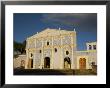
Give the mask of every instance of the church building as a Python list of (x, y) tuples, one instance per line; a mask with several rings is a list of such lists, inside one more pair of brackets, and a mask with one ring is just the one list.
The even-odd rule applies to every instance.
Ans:
[(84, 51), (78, 51), (77, 48), (77, 37), (76, 39), (77, 34), (74, 28), (74, 31), (61, 30), (60, 28), (58, 29), (50, 29), (48, 28), (44, 30), (43, 31), (38, 33), (38, 32), (34, 35), (26, 39), (26, 54), (25, 69), (91, 69), (91, 64), (97, 65), (97, 49), (96, 42), (89, 42), (85, 44), (87, 47), (88, 48)]

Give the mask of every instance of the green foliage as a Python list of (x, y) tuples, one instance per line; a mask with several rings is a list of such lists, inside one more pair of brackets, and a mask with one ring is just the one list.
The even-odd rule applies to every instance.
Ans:
[(20, 52), (21, 54), (25, 53), (26, 43), (26, 41), (22, 42), (24, 43), (19, 43), (15, 41), (14, 42), (14, 52)]

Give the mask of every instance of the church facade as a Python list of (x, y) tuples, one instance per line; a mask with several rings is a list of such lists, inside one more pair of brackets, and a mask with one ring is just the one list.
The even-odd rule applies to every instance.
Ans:
[(86, 43), (87, 49), (88, 50), (82, 51), (77, 51), (77, 37), (76, 39), (77, 34), (75, 30), (73, 31), (61, 30), (60, 28), (58, 29), (50, 29), (48, 28), (43, 31), (39, 33), (38, 32), (34, 35), (30, 37), (27, 38), (26, 43), (26, 56), (25, 65), (25, 69), (91, 69), (91, 64), (93, 64), (97, 65), (97, 50), (96, 42)]

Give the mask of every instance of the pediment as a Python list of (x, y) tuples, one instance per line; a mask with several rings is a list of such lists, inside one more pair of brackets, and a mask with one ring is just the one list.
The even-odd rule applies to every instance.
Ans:
[(57, 29), (50, 29), (48, 28), (40, 32), (35, 34), (36, 35), (30, 36), (36, 38), (40, 37), (53, 36), (64, 34), (69, 34), (74, 32), (75, 31), (70, 31)]

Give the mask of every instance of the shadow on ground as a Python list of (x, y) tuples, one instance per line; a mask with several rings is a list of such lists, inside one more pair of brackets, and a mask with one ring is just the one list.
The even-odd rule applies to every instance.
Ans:
[(59, 70), (55, 69), (57, 70), (51, 69), (14, 69), (14, 75), (98, 75), (90, 69), (86, 70), (71, 70), (73, 69), (67, 70), (61, 70), (57, 69)]

